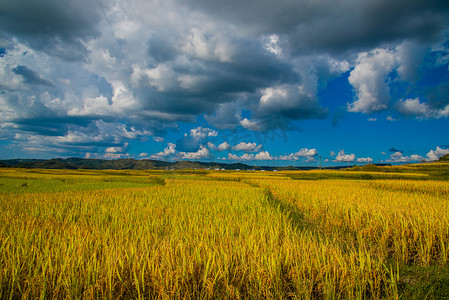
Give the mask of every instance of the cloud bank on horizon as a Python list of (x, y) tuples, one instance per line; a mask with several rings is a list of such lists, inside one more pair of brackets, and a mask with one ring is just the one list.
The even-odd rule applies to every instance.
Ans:
[[(375, 161), (404, 162), (435, 160), (448, 152), (449, 136), (441, 126), (449, 126), (449, 2), (441, 0), (396, 1), (380, 0), (257, 1), (175, 0), (90, 1), (82, 0), (5, 0), (0, 3), (0, 141), (2, 158), (22, 156), (74, 156), (116, 158), (131, 157), (165, 159), (217, 159), (233, 161), (289, 161), (316, 162), (321, 155), (329, 161), (367, 163)], [(367, 146), (371, 152), (348, 154), (342, 149), (360, 150), (353, 143), (354, 137), (338, 125), (345, 119), (356, 127), (378, 126), (377, 145)], [(382, 136), (390, 133), (385, 124), (397, 124), (417, 140), (397, 143), (408, 150), (380, 155), (381, 150), (395, 147), (392, 141), (401, 139), (400, 135), (382, 144)], [(324, 137), (320, 141), (312, 126), (325, 127), (327, 131), (349, 136), (346, 142), (335, 143)], [(433, 139), (416, 136), (416, 129), (423, 124), (433, 133)], [(332, 96), (325, 93), (336, 80), (341, 84)], [(253, 138), (270, 132), (275, 134), (270, 140)]]

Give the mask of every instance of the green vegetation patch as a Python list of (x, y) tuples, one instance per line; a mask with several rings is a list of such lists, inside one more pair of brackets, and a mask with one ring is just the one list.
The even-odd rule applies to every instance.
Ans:
[(22, 170), (22, 172), (4, 172), (0, 173), (0, 193), (19, 193), (50, 192), (77, 191), (123, 188), (146, 187), (158, 184), (159, 185), (165, 184), (164, 179), (156, 175), (138, 176), (132, 176), (121, 174), (116, 174), (112, 175), (105, 172), (96, 172), (98, 173), (87, 172), (84, 174), (77, 171), (53, 170), (46, 173), (44, 169), (38, 173)]
[(312, 171), (302, 171), (298, 172), (286, 173), (290, 178), (297, 180), (336, 180), (340, 179), (345, 180), (371, 180), (394, 179), (429, 179), (429, 175), (421, 173), (398, 173), (384, 172), (362, 171), (355, 171), (351, 169), (349, 170), (342, 170), (336, 171), (332, 170)]
[(351, 168), (342, 170), (349, 173), (354, 171), (359, 172), (371, 171), (388, 174), (394, 173), (399, 174), (414, 174), (422, 176), (425, 176), (421, 179), (442, 180), (449, 180), (449, 163), (443, 162), (413, 164), (411, 164), (392, 166), (380, 166), (372, 165), (358, 166)]
[(50, 179), (31, 179), (0, 178), (0, 192), (7, 193), (39, 192), (54, 192), (73, 191), (96, 190), (119, 188), (147, 187), (148, 186), (163, 183), (159, 178), (160, 183), (155, 180), (150, 180), (147, 182), (117, 181), (100, 181), (102, 180), (94, 181), (69, 181)]
[(404, 299), (449, 299), (449, 269), (445, 266), (434, 265), (432, 266), (423, 267), (413, 266), (402, 266), (402, 274), (399, 283), (403, 300)]

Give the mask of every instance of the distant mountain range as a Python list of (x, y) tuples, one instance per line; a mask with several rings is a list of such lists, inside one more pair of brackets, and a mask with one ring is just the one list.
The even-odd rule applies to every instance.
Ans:
[[(73, 158), (62, 159), (58, 158), (49, 160), (35, 159), (18, 159), (0, 160), (0, 167), (29, 168), (62, 169), (113, 169), (117, 170), (132, 169), (157, 169), (168, 170), (172, 169), (176, 170), (183, 169), (197, 169), (216, 168), (230, 170), (240, 169), (245, 170), (253, 169), (253, 167), (242, 163), (235, 163), (229, 164), (225, 163), (190, 161), (180, 161), (172, 162), (153, 160), (145, 160), (123, 159), (111, 160), (95, 159)], [(261, 167), (257, 167), (257, 169), (261, 169)]]
[[(58, 158), (54, 159), (16, 159), (0, 160), (0, 167), (26, 168), (59, 169), (112, 169), (117, 170), (132, 169), (155, 170), (201, 169), (250, 170), (276, 170), (307, 170), (316, 169), (319, 167), (294, 166), (285, 167), (263, 166), (253, 166), (242, 163), (225, 163), (211, 162), (189, 161), (183, 161), (169, 162), (165, 161), (142, 159), (144, 160), (126, 159), (109, 160), (99, 159), (71, 158), (63, 159)], [(439, 158), (439, 162), (449, 162), (449, 153)], [(322, 169), (338, 169), (347, 168), (347, 166), (339, 166), (335, 167), (327, 167)], [(392, 164), (374, 164), (378, 166), (386, 166)]]
[[(189, 161), (181, 161), (171, 162), (145, 159), (141, 160), (127, 159), (110, 160), (96, 159), (72, 158), (63, 159), (58, 158), (49, 160), (37, 159), (18, 159), (0, 160), (0, 167), (26, 168), (61, 169), (113, 169), (117, 170), (130, 169), (145, 169), (149, 170), (154, 169), (164, 170), (195, 169), (201, 169), (250, 170), (254, 169), (259, 170), (263, 169), (266, 170), (284, 170), (288, 169), (293, 170), (303, 170), (316, 169), (316, 167), (289, 167), (253, 166), (241, 163), (225, 163), (211, 162)], [(343, 168), (341, 167), (333, 167), (336, 168)]]

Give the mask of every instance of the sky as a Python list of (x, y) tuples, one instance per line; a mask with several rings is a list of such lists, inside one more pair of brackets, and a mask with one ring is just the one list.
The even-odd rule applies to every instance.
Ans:
[(278, 166), (294, 165), (316, 166), (321, 162), (323, 166), (377, 163), (404, 163), (436, 160), (449, 152), (449, 2), (445, 0), (296, 0), (230, 0), (226, 1), (210, 0), (2, 0), (0, 4), (0, 159), (76, 157), (110, 159), (129, 158), (138, 159), (218, 161)]

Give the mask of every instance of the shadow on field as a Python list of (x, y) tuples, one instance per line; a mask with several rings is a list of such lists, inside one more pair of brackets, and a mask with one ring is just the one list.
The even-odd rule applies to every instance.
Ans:
[(282, 201), (275, 197), (269, 189), (265, 189), (265, 193), (267, 197), (267, 202), (273, 207), (280, 210), (282, 214), (286, 215), (290, 220), (292, 224), (295, 229), (305, 229), (311, 225), (306, 221), (304, 213), (293, 204), (286, 203)]
[(279, 209), (280, 212), (288, 217), (290, 220), (294, 229), (310, 229), (311, 225), (310, 223), (306, 221), (304, 213), (295, 205), (280, 200), (271, 192), (269, 188), (264, 188), (255, 183), (246, 181), (241, 181), (253, 187), (259, 188), (263, 188), (267, 199), (267, 203), (275, 209)]

